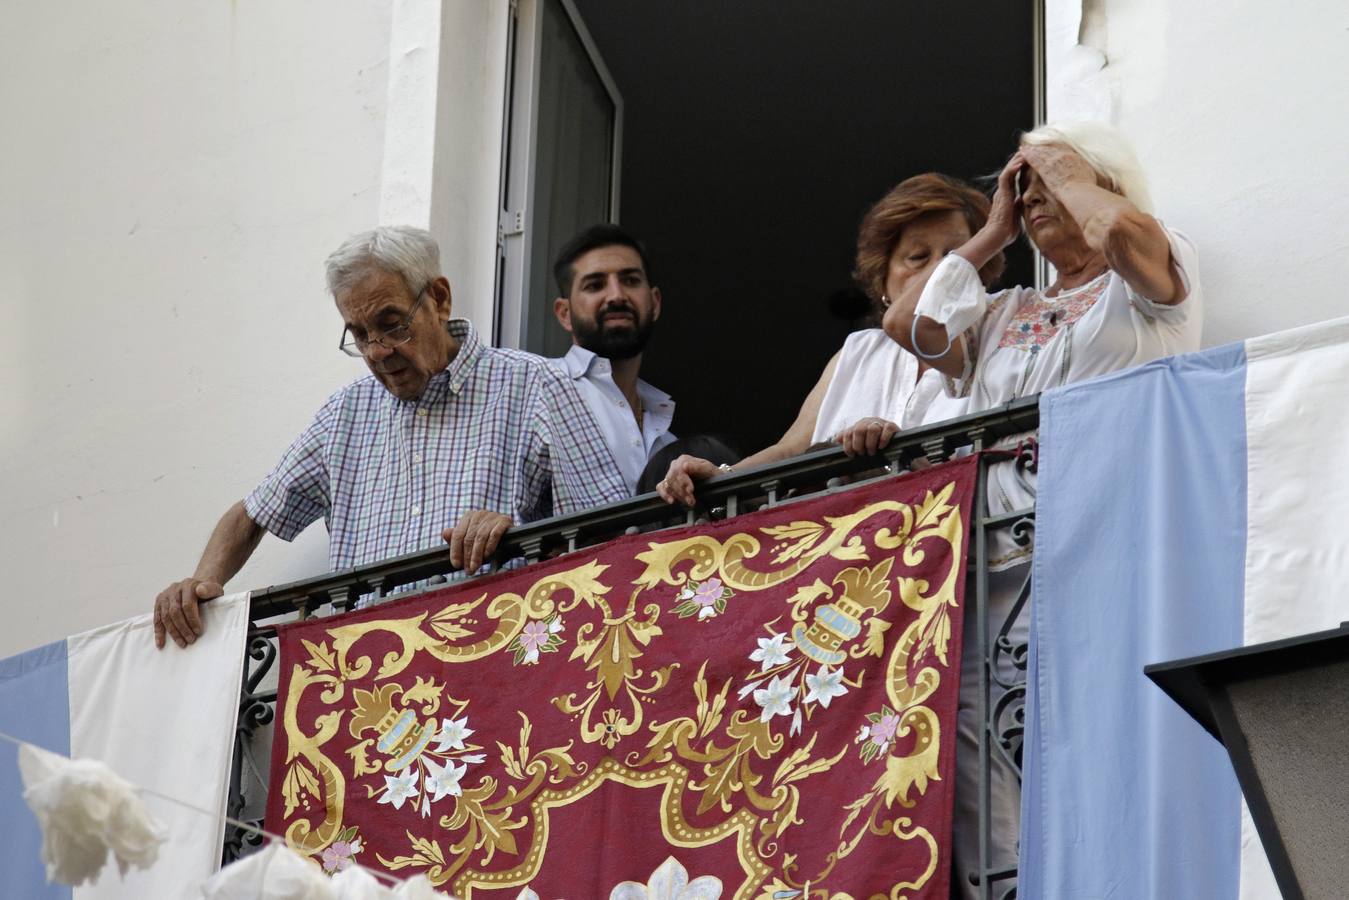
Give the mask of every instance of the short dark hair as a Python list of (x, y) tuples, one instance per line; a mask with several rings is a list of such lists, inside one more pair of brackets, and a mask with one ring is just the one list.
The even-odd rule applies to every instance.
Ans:
[(637, 483), (636, 494), (642, 494), (654, 491), (658, 482), (665, 478), (670, 463), (680, 455), (687, 454), (705, 459), (716, 464), (733, 464), (740, 461), (741, 455), (729, 440), (713, 434), (695, 434), (685, 438), (679, 438), (652, 454)]
[(654, 283), (651, 270), (643, 244), (634, 236), (617, 225), (610, 223), (602, 223), (591, 226), (570, 239), (559, 252), (552, 268), (561, 297), (569, 297), (575, 275), (574, 270), (575, 261), (592, 250), (610, 246), (624, 246), (633, 249), (640, 258), (648, 283)]

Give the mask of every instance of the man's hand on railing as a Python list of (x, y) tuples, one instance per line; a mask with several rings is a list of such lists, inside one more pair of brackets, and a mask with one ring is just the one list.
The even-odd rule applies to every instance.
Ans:
[(222, 596), (224, 592), (221, 584), (190, 577), (169, 586), (156, 597), (153, 622), (156, 647), (163, 648), (168, 635), (181, 649), (193, 643), (204, 633), (199, 602)]
[(454, 526), (443, 531), (442, 536), (450, 546), (451, 563), (466, 572), (474, 573), (494, 554), (503, 536), (513, 523), (510, 517), (496, 512), (484, 510), (470, 510)]

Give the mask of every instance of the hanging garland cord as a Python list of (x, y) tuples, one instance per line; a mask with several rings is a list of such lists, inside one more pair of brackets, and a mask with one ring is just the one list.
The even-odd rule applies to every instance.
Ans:
[[(215, 813), (182, 800), (140, 785), (132, 784), (133, 788), (140, 794), (173, 804), (206, 817), (244, 830), (248, 833), (262, 837), (268, 842), (276, 842), (286, 847), (285, 838), (251, 824), (226, 815)], [(401, 880), (385, 872), (374, 870), (351, 859), (351, 865), (363, 870), (384, 884), (392, 887), (401, 884)], [(0, 740), (21, 747), (30, 747), (69, 759), (65, 754), (52, 751), (4, 732), (0, 730)]]

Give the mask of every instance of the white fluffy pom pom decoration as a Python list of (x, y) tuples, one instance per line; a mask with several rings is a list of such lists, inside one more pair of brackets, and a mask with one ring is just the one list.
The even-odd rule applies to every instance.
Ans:
[(43, 835), (42, 854), (49, 880), (76, 886), (95, 880), (103, 868), (111, 851), (123, 876), (132, 865), (142, 869), (152, 866), (166, 836), (145, 809), (144, 803), (132, 785), (118, 776), (101, 762), (93, 760), (73, 760), (24, 743), (19, 749), (19, 767), (24, 786), (24, 799), (37, 818)]
[(364, 869), (351, 867), (331, 877), (324, 875), (317, 864), (279, 843), (273, 843), (262, 850), (226, 866), (203, 886), (202, 893), (206, 900), (445, 900), (444, 895), (438, 894), (423, 874), (390, 889)]
[(204, 885), (202, 893), (207, 900), (337, 900), (338, 894), (333, 884), (317, 865), (278, 843), (272, 843), (260, 851), (238, 860), (225, 867)]

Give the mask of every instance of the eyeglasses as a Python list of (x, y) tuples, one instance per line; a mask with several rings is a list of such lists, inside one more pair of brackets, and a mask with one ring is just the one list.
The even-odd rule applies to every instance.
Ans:
[(380, 337), (357, 337), (351, 334), (349, 327), (345, 327), (338, 348), (351, 357), (362, 357), (372, 343), (391, 349), (408, 343), (412, 337), (410, 326), (427, 291), (428, 283), (418, 294), (410, 311), (402, 323), (383, 331)]

